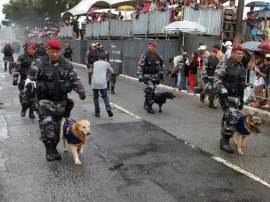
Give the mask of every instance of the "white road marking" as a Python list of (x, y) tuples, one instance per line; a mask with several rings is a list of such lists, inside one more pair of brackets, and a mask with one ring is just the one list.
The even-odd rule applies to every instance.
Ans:
[[(220, 157), (214, 156), (211, 157), (211, 158), (218, 162), (223, 164), (229, 167), (230, 168), (234, 169), (236, 171), (241, 173), (254, 180), (270, 188), (270, 184), (263, 180), (257, 176), (241, 168), (240, 167), (233, 164)], [(124, 112), (137, 119), (141, 120), (143, 119), (132, 112), (125, 109), (111, 102), (110, 103), (111, 105), (120, 110)], [(194, 145), (187, 141), (185, 141), (185, 144), (194, 149), (195, 147), (199, 148), (199, 147)], [(175, 136), (176, 139), (180, 139), (179, 138)]]
[(253, 174), (233, 164), (219, 157), (217, 157), (213, 156), (212, 158), (217, 161), (237, 171), (241, 173), (258, 182), (268, 187), (269, 188), (270, 188), (270, 184)]
[(123, 108), (118, 105), (114, 104), (115, 103), (110, 102), (111, 105), (120, 110), (124, 112), (137, 119), (142, 120), (142, 118), (127, 110)]

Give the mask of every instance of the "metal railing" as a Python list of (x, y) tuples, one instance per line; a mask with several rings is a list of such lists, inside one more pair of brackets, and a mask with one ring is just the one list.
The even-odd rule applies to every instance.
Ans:
[[(133, 19), (129, 21), (117, 20), (113, 19), (99, 23), (91, 23), (86, 25), (85, 34), (86, 38), (95, 37), (93, 38), (106, 37), (123, 37), (128, 38), (140, 36), (147, 37), (154, 34), (158, 35), (162, 35), (162, 29), (170, 23), (171, 10), (169, 9), (165, 11), (155, 11), (144, 13), (139, 14), (138, 19)], [(222, 11), (218, 10), (209, 10), (211, 9), (197, 11), (187, 6), (184, 11), (184, 20), (196, 22), (206, 27), (207, 31), (205, 34), (209, 35), (220, 36), (222, 28)], [(68, 26), (60, 28), (60, 37), (67, 38), (72, 36), (73, 30), (72, 26)]]

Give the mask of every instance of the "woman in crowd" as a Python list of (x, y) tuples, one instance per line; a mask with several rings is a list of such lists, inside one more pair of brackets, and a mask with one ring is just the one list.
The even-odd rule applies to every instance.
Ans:
[(251, 104), (252, 107), (259, 107), (260, 105), (261, 97), (264, 95), (262, 95), (264, 83), (264, 77), (266, 77), (265, 73), (264, 73), (267, 68), (266, 64), (268, 59), (263, 58), (265, 57), (259, 56), (257, 60), (256, 59), (256, 64), (254, 68), (254, 70), (256, 73), (254, 84), (254, 92), (256, 97), (256, 101), (252, 103)]
[(194, 52), (193, 51), (192, 56), (189, 68), (189, 77), (190, 91), (191, 93), (194, 92), (195, 78), (196, 73), (197, 75), (198, 59), (199, 56), (197, 52)]

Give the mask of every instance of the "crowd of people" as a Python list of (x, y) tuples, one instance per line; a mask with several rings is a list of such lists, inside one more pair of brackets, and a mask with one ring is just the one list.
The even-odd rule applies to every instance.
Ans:
[[(146, 2), (142, 4), (138, 4), (131, 15), (131, 19), (138, 19), (141, 14), (156, 11), (161, 11), (171, 10), (170, 21), (181, 21), (183, 14), (183, 7), (186, 1), (186, 6), (193, 8), (194, 10), (207, 9), (220, 10), (224, 10), (225, 14), (224, 19), (230, 20), (229, 17), (230, 14), (229, 11), (232, 8), (236, 8), (234, 4), (233, 6), (223, 6), (221, 1), (217, 0), (200, 0), (198, 3), (197, 0), (152, 0), (151, 3)], [(107, 12), (94, 12), (91, 14), (87, 15), (85, 19), (81, 22), (78, 21), (79, 16), (71, 19), (67, 19), (60, 23), (60, 27), (65, 26), (73, 26), (73, 39), (77, 39), (79, 38), (83, 40), (85, 35), (85, 25), (92, 23), (105, 21), (109, 19), (125, 20), (130, 19), (123, 16), (121, 11), (118, 12), (118, 14), (113, 14), (109, 8)], [(230, 30), (230, 24), (225, 28)], [(235, 5), (235, 0), (231, 0), (232, 1)]]
[[(201, 43), (197, 50), (193, 52), (190, 57), (186, 52), (185, 47), (181, 47), (180, 54), (169, 60), (173, 64), (174, 68), (172, 71), (168, 71), (168, 76), (175, 78), (176, 87), (179, 91), (186, 90), (191, 94), (200, 93), (200, 99), (204, 104), (204, 100), (207, 94), (208, 95), (210, 108), (216, 108), (215, 102), (215, 92), (211, 91), (212, 89), (213, 75), (219, 63), (226, 61), (231, 58), (233, 47), (232, 41), (226, 41), (223, 45), (223, 53), (220, 49), (220, 44), (215, 44), (208, 52), (208, 47)], [(269, 60), (270, 55), (256, 51), (252, 53), (251, 59), (245, 62), (246, 69), (248, 73), (246, 77), (246, 82), (247, 84), (245, 94), (243, 98), (244, 103), (251, 105), (253, 107), (263, 107), (270, 108), (270, 101), (269, 97), (270, 83), (269, 73), (270, 69)]]
[[(262, 40), (270, 39), (270, 33), (269, 22), (270, 18), (268, 17), (256, 17), (252, 16), (256, 10), (255, 11), (255, 7), (250, 7), (250, 11), (248, 12), (247, 13), (246, 19), (245, 19), (247, 27), (247, 40), (264, 41)], [(261, 10), (265, 11), (269, 11), (270, 13), (269, 3), (266, 3), (266, 6)]]

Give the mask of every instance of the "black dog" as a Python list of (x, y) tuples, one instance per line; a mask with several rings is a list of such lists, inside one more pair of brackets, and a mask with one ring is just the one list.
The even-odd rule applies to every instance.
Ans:
[(154, 98), (154, 103), (158, 104), (159, 106), (159, 112), (163, 112), (162, 111), (161, 109), (163, 104), (166, 103), (166, 99), (170, 99), (172, 100), (176, 97), (173, 93), (169, 92), (156, 92)]

